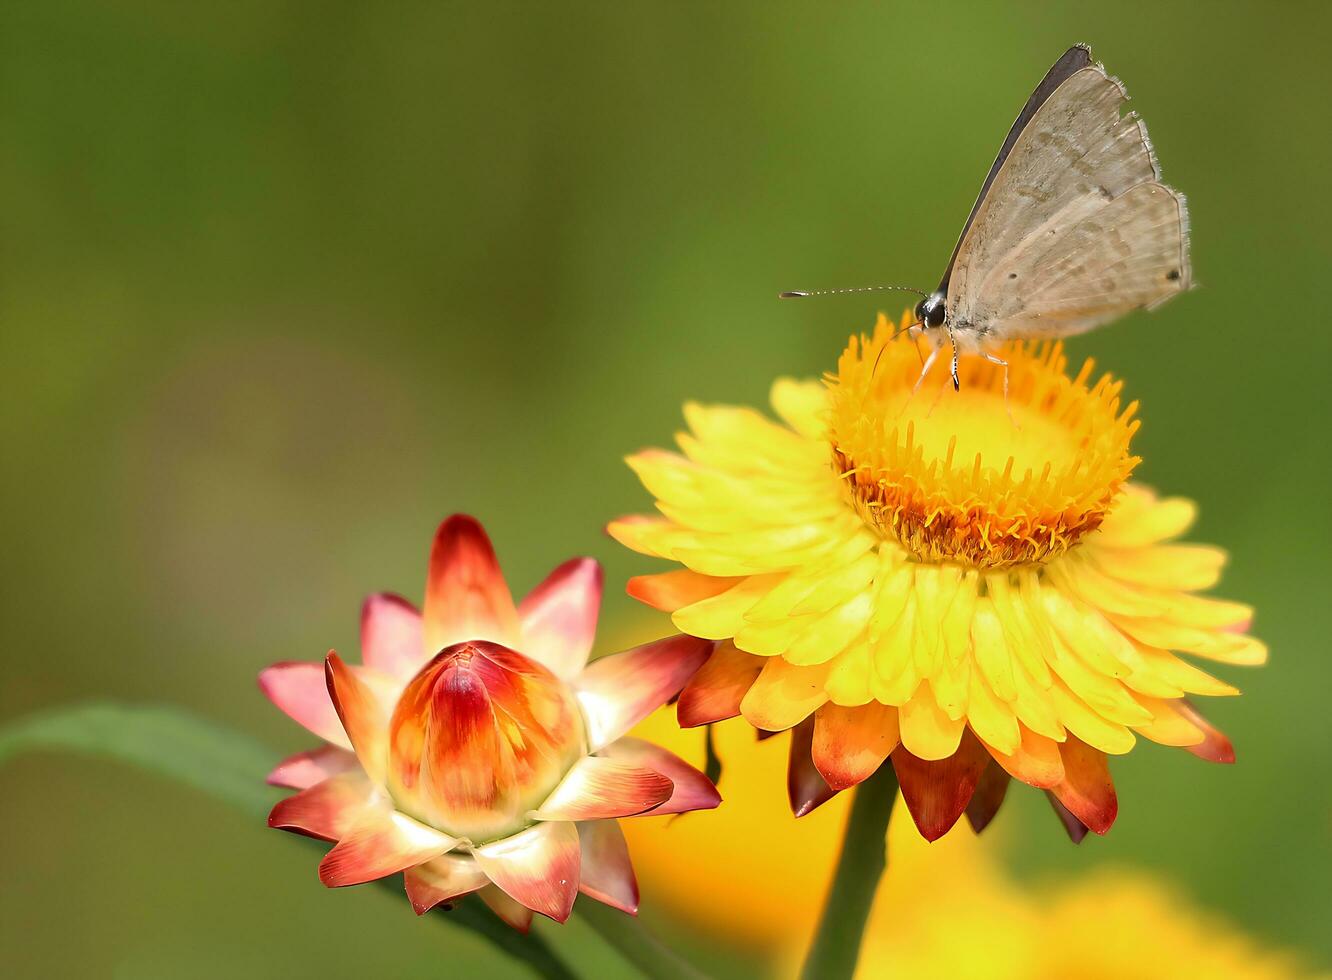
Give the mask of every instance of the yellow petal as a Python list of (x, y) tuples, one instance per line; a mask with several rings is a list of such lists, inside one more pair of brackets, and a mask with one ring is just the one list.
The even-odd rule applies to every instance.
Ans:
[(1200, 744), (1206, 737), (1204, 731), (1175, 709), (1182, 702), (1169, 700), (1148, 698), (1139, 696), (1138, 701), (1152, 716), (1150, 722), (1133, 726), (1138, 733), (1160, 744), (1175, 746), (1191, 746)]
[(1210, 632), (1172, 624), (1161, 620), (1140, 620), (1114, 616), (1114, 623), (1143, 645), (1189, 653), (1226, 663), (1238, 665), (1259, 665), (1267, 661), (1267, 647), (1260, 641), (1247, 635), (1222, 632)]
[(828, 700), (823, 683), (829, 671), (828, 667), (800, 667), (792, 665), (780, 658), (771, 658), (765, 662), (763, 669), (741, 702), (741, 713), (750, 724), (759, 729), (770, 731), (782, 731), (797, 725)]
[(948, 660), (954, 664), (967, 657), (971, 650), (971, 627), (978, 597), (977, 586), (979, 576), (976, 569), (967, 569), (944, 617), (941, 632), (944, 649)]
[(965, 718), (968, 708), (972, 662), (965, 658), (955, 663), (945, 659), (939, 664), (938, 669), (931, 678), (931, 683), (940, 706), (950, 719), (956, 720)]
[(925, 678), (934, 678), (942, 659), (941, 640), (941, 626), (946, 608), (946, 599), (943, 579), (934, 567), (919, 566), (914, 577), (914, 587), (916, 640), (913, 652), (918, 672)]
[(872, 592), (866, 590), (848, 600), (840, 606), (817, 618), (792, 644), (784, 656), (789, 662), (799, 665), (811, 665), (825, 663), (844, 649), (863, 632), (873, 608)]
[(781, 580), (781, 576), (752, 576), (741, 581), (727, 591), (681, 608), (672, 615), (672, 622), (683, 632), (708, 639), (726, 639), (734, 636), (745, 624), (744, 613)]
[(990, 600), (986, 598), (978, 598), (972, 621), (972, 642), (976, 663), (990, 688), (1001, 701), (1012, 702), (1018, 697), (1013, 672), (1013, 666), (1003, 628)]
[(1012, 707), (1019, 720), (1037, 733), (1056, 740), (1063, 739), (1065, 732), (1057, 707), (1050, 693), (1059, 682), (1055, 678), (1050, 688), (1038, 688), (1021, 664), (1015, 664), (1013, 670), (1014, 685), (1016, 694)]
[(1060, 638), (1054, 644), (1055, 658), (1053, 665), (1055, 672), (1068, 688), (1089, 706), (1109, 720), (1126, 725), (1140, 724), (1150, 721), (1150, 716), (1132, 696), (1120, 680), (1095, 672), (1069, 650)]
[(1132, 748), (1135, 742), (1134, 734), (1125, 727), (1107, 720), (1080, 700), (1060, 681), (1056, 680), (1049, 693), (1061, 721), (1074, 735), (1091, 746), (1109, 754), (1125, 754)]
[(876, 575), (877, 595), (869, 629), (871, 641), (876, 641), (896, 625), (911, 597), (914, 574), (911, 564), (894, 562), (890, 548), (880, 548), (880, 566)]
[(790, 573), (764, 597), (749, 610), (745, 617), (755, 623), (767, 623), (789, 617), (797, 604), (817, 587), (826, 569), (820, 566), (812, 570), (797, 570)]
[(873, 699), (871, 684), (871, 651), (867, 641), (862, 640), (840, 653), (829, 665), (829, 672), (824, 684), (830, 700), (835, 704), (843, 706), (857, 706), (866, 704)]
[(1126, 677), (1142, 659), (1134, 655), (1131, 642), (1097, 610), (1069, 599), (1054, 588), (1043, 588), (1039, 595), (1047, 622), (1054, 626), (1054, 632), (1082, 659), (1099, 672), (1116, 677)]
[(915, 666), (913, 647), (916, 639), (915, 622), (916, 613), (913, 598), (909, 595), (899, 620), (872, 646), (871, 688), (876, 699), (885, 704), (901, 705), (913, 695), (922, 678)]
[(1182, 593), (1171, 596), (1157, 616), (1175, 625), (1190, 627), (1204, 631), (1225, 630), (1241, 633), (1245, 631), (1254, 614), (1253, 607), (1247, 604)]
[(800, 381), (789, 378), (779, 378), (772, 386), (770, 399), (774, 409), (781, 418), (797, 432), (811, 440), (822, 440), (826, 438), (828, 405), (826, 389), (822, 383), (817, 381)]
[(762, 656), (784, 656), (794, 641), (819, 617), (813, 616), (786, 617), (763, 623), (748, 622), (734, 635), (734, 641), (738, 647), (746, 652)]
[(1048, 687), (1052, 681), (1047, 661), (1053, 654), (1050, 640), (1043, 629), (1039, 633), (1029, 620), (1025, 605), (1013, 589), (1007, 573), (987, 575), (988, 593), (994, 610), (1003, 626), (1008, 642), (1010, 653), (1014, 655), (1034, 680), (1038, 687)]
[(935, 761), (950, 757), (957, 750), (965, 724), (960, 720), (950, 719), (939, 706), (931, 690), (926, 686), (921, 686), (910, 700), (899, 709), (900, 738), (903, 746), (913, 755), (922, 760)]
[(1068, 555), (1065, 559), (1051, 563), (1047, 573), (1051, 582), (1091, 606), (1109, 612), (1142, 617), (1154, 617), (1169, 607), (1171, 594), (1155, 589), (1150, 589), (1121, 581), (1103, 572), (1092, 562), (1079, 555)]
[(1144, 670), (1180, 692), (1214, 696), (1233, 696), (1240, 693), (1238, 689), (1206, 673), (1167, 651), (1144, 647), (1138, 647), (1144, 659)]
[(810, 613), (822, 613), (844, 603), (849, 599), (867, 590), (872, 585), (879, 560), (876, 553), (868, 551), (855, 560), (824, 574), (815, 587), (800, 600), (790, 612), (794, 615), (802, 615)]
[(1163, 545), (1134, 551), (1120, 551), (1108, 549), (1097, 549), (1087, 552), (1094, 563), (1107, 574), (1122, 581), (1152, 588), (1186, 591), (1202, 591), (1216, 585), (1227, 557), (1225, 552), (1218, 548), (1200, 545)]
[(1010, 754), (1015, 751), (1020, 743), (1019, 727), (1011, 706), (998, 698), (988, 686), (977, 669), (970, 672), (967, 712), (968, 722), (975, 733), (988, 745), (1005, 754)]
[(1195, 520), (1197, 509), (1193, 502), (1184, 498), (1157, 499), (1154, 494), (1140, 487), (1125, 487), (1125, 495), (1106, 518), (1094, 539), (1097, 543), (1116, 548), (1139, 548), (1177, 537), (1185, 533)]
[(610, 522), (607, 526), (607, 531), (615, 540), (634, 551), (657, 557), (671, 557), (672, 535), (677, 531), (673, 523), (657, 518), (632, 516)]

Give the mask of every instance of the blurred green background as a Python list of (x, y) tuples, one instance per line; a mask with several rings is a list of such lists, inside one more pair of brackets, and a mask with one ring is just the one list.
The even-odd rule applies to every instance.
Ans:
[[(1117, 860), (1158, 867), (1262, 938), (1329, 961), (1329, 540), (1328, 380), (1332, 334), (1321, 320), (1332, 254), (1326, 64), (1310, 50), (1332, 35), (1332, 8), (1312, 3), (925, 4), (451, 4), (80, 2), (4, 3), (0, 17), (0, 409), (4, 653), (0, 722), (46, 706), (99, 697), (175, 702), (292, 751), (309, 741), (259, 696), (252, 678), (268, 662), (355, 650), (356, 613), (363, 594), (385, 588), (420, 597), (428, 537), (439, 518), (462, 509), (484, 519), (518, 593), (570, 554), (594, 554), (608, 567), (607, 635), (637, 614), (619, 584), (646, 565), (601, 534), (606, 518), (648, 505), (621, 455), (671, 438), (685, 398), (763, 405), (772, 378), (831, 369), (850, 331), (869, 328), (878, 305), (865, 297), (779, 304), (779, 288), (901, 282), (932, 286), (1002, 135), (1036, 81), (1066, 45), (1083, 39), (1130, 87), (1172, 183), (1190, 196), (1196, 292), (1071, 344), (1121, 375), (1143, 404), (1139, 478), (1202, 504), (1196, 536), (1233, 552), (1223, 593), (1255, 603), (1271, 666), (1223, 672), (1246, 696), (1207, 706), (1240, 753), (1231, 769), (1151, 746), (1115, 764), (1122, 814), (1110, 838), (1069, 847), (1036, 793), (1014, 793), (1002, 816), (1015, 872), (1029, 878)], [(103, 763), (41, 755), (0, 769), (0, 943), (10, 976), (339, 976), (520, 975), (458, 930), (421, 928), (407, 908), (374, 892), (326, 892), (316, 881), (311, 851), (181, 787)]]

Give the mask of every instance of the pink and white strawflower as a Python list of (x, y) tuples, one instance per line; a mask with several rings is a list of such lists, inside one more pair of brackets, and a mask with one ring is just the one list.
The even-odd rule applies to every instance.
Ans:
[(706, 776), (662, 748), (624, 735), (633, 725), (673, 698), (713, 650), (713, 643), (687, 636), (673, 636), (589, 663), (602, 591), (602, 570), (593, 559), (574, 559), (560, 566), (516, 606), (483, 528), (472, 518), (456, 514), (440, 526), (432, 547), (423, 612), (394, 594), (371, 595), (363, 606), (361, 625), (362, 665), (349, 665), (332, 651), (323, 663), (279, 663), (260, 673), (260, 687), (278, 707), (327, 743), (284, 760), (268, 777), (271, 783), (300, 791), (274, 806), (269, 825), (336, 842), (319, 866), (320, 879), (330, 887), (356, 884), (404, 871), (407, 894), (418, 914), (473, 892), (511, 925), (526, 931), (535, 911), (561, 922), (568, 918), (578, 891), (634, 915), (639, 891), (617, 818), (715, 808), (721, 798)]

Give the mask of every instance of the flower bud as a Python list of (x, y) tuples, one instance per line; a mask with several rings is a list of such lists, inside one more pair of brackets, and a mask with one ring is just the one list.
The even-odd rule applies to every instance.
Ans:
[(448, 834), (466, 838), (477, 844), (507, 836), (529, 824), (526, 814), (539, 807), (584, 752), (584, 726), (572, 690), (549, 670), (519, 653), (493, 642), (476, 640), (454, 644), (439, 653), (417, 673), (402, 692), (390, 722), (388, 789), (399, 809)]

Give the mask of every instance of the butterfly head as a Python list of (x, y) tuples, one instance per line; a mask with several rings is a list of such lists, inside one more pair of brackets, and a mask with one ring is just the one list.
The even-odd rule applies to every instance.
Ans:
[(922, 329), (935, 328), (944, 325), (946, 318), (946, 292), (936, 291), (916, 304), (914, 315)]

